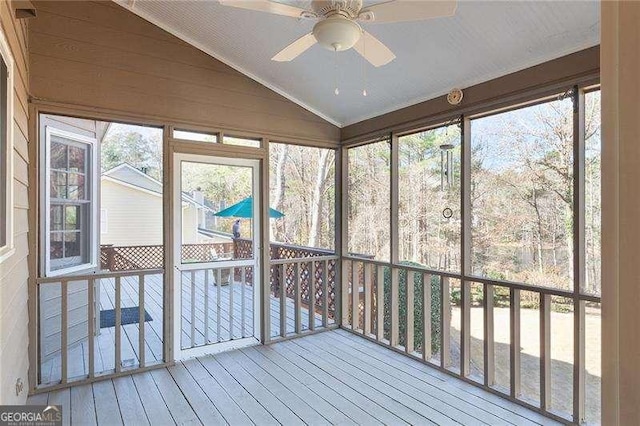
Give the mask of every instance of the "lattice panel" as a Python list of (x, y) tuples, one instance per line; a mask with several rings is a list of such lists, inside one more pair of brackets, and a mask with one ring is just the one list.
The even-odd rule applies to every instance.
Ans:
[[(105, 245), (101, 247), (100, 257), (102, 270), (119, 271), (162, 268), (164, 264), (164, 249), (162, 245), (134, 246), (115, 246)], [(242, 239), (237, 239), (230, 243), (186, 244), (182, 246), (182, 261), (199, 262), (207, 262), (233, 255), (237, 259), (252, 258), (252, 240)], [(271, 259), (288, 259), (311, 258), (318, 256), (332, 255), (331, 251), (281, 244), (270, 244)], [(286, 289), (287, 297), (294, 297), (295, 293), (295, 267), (293, 263), (282, 266), (283, 274), (282, 279), (275, 266), (270, 267), (270, 283), (271, 293), (278, 298), (282, 286), (281, 279)], [(335, 291), (336, 269), (336, 261), (332, 260), (328, 262), (327, 278), (328, 298), (328, 310), (330, 318), (335, 319), (336, 295)], [(311, 276), (310, 277), (311, 262), (301, 262), (299, 267), (302, 303), (309, 306), (310, 296), (309, 292)], [(323, 276), (324, 262), (315, 262), (315, 294), (317, 311), (321, 313), (323, 297)], [(246, 284), (252, 285), (254, 276), (253, 268), (247, 267), (245, 271)], [(234, 275), (236, 281), (241, 282), (241, 268), (235, 268)]]

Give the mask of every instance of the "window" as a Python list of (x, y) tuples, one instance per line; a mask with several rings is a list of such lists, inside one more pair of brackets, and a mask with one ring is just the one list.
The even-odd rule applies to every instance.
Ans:
[(600, 90), (585, 93), (585, 216), (585, 228), (584, 232), (585, 242), (585, 286), (582, 290), (588, 294), (600, 295), (601, 287), (601, 174), (602, 153), (601, 149)]
[(349, 255), (366, 257), (386, 261), (390, 261), (390, 167), (391, 155), (390, 144), (388, 140), (382, 141), (348, 149), (348, 206), (344, 206), (348, 212), (348, 249)]
[(461, 233), (460, 218), (460, 128), (457, 123), (447, 126), (441, 127), (400, 137), (398, 141), (399, 167), (398, 165), (399, 193), (398, 215), (399, 249), (399, 261), (415, 263), (428, 268), (456, 272), (460, 272), (460, 239)]
[(473, 274), (490, 278), (572, 290), (573, 230), (573, 106), (571, 97), (567, 97), (477, 119), (471, 121), (471, 185), (470, 190), (471, 218), (472, 268)]
[(329, 254), (334, 251), (335, 227), (335, 150), (318, 148), (281, 143), (269, 143), (270, 163), (270, 200), (272, 208), (284, 214), (281, 218), (271, 221), (271, 242), (319, 249), (316, 254)]
[(261, 143), (260, 139), (256, 139), (244, 138), (229, 136), (224, 136), (223, 141), (224, 144), (242, 146), (257, 148), (261, 147)]
[(13, 141), (12, 135), (13, 105), (13, 87), (12, 72), (13, 62), (7, 42), (2, 33), (0, 33), (0, 195), (0, 261), (12, 254), (13, 250)]
[(190, 141), (218, 143), (218, 135), (210, 133), (198, 132), (183, 130), (174, 129), (173, 132), (173, 137), (177, 139), (189, 140)]
[(44, 209), (48, 214), (45, 219), (45, 274), (52, 275), (71, 272), (95, 266), (96, 258), (95, 250), (97, 238), (94, 228), (95, 210), (95, 182), (91, 175), (95, 167), (95, 140), (47, 127), (44, 175), (46, 186)]

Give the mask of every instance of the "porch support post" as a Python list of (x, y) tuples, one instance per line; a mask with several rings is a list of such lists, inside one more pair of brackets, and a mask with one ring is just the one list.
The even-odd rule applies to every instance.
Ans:
[(638, 266), (640, 262), (640, 253), (637, 248), (640, 237), (640, 198), (638, 194), (640, 147), (640, 79), (640, 56), (637, 49), (640, 44), (640, 3), (603, 1), (601, 5), (601, 69), (602, 99), (602, 397), (602, 425), (640, 424), (640, 370), (636, 364), (640, 356), (640, 330), (638, 326), (640, 299), (638, 288)]
[(163, 174), (162, 178), (163, 184), (163, 202), (164, 206), (163, 215), (163, 224), (164, 240), (163, 255), (164, 259), (163, 302), (164, 306), (163, 313), (163, 330), (164, 362), (172, 362), (175, 360), (174, 336), (174, 326), (173, 322), (174, 304), (173, 289), (175, 284), (173, 268), (174, 264), (174, 243), (172, 226), (174, 217), (173, 188), (173, 177), (175, 172), (173, 161), (173, 149), (169, 141), (171, 136), (172, 130), (171, 126), (166, 125), (163, 129)]
[(390, 229), (390, 260), (394, 265), (400, 261), (399, 248), (399, 230), (398, 223), (399, 213), (398, 209), (399, 203), (399, 146), (398, 137), (392, 133), (389, 136), (390, 156), (391, 160), (390, 171), (390, 221), (389, 225)]
[(341, 327), (345, 325), (344, 316), (347, 312), (344, 308), (344, 302), (346, 298), (343, 290), (346, 286), (343, 257), (348, 253), (348, 209), (346, 208), (348, 201), (348, 150), (342, 147), (336, 150), (335, 181), (336, 199), (335, 212), (335, 217), (341, 220), (336, 220), (335, 231), (335, 248), (338, 259), (336, 260), (335, 283), (334, 287), (335, 295), (335, 321)]
[[(260, 222), (261, 238), (260, 250), (254, 252), (254, 256), (260, 260), (262, 272), (261, 275), (260, 302), (260, 340), (263, 344), (267, 343), (271, 340), (270, 291), (271, 293), (270, 268), (270, 237), (269, 214), (269, 155), (266, 155), (260, 162), (260, 212)], [(269, 152), (269, 140), (263, 139), (263, 146)], [(280, 278), (280, 290), (283, 291), (282, 287), (284, 279)], [(278, 273), (274, 269), (274, 277), (278, 277)]]

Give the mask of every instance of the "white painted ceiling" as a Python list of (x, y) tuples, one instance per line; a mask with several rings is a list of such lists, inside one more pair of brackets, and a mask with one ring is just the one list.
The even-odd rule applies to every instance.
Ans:
[[(398, 57), (386, 66), (375, 68), (368, 64), (353, 50), (338, 53), (338, 83), (340, 94), (334, 95), (334, 53), (316, 45), (290, 63), (280, 63), (269, 60), (273, 55), (299, 37), (311, 31), (315, 21), (302, 20), (222, 6), (216, 1), (139, 0), (134, 2), (119, 0), (126, 5), (133, 3), (133, 12), (170, 32), (339, 126), (350, 124), (445, 94), (454, 87), (464, 88), (599, 44), (599, 3), (595, 1), (459, 1), (456, 16), (419, 22), (384, 24), (363, 24), (364, 28), (385, 43)], [(368, 96), (364, 97), (361, 92), (366, 85)], [(293, 4), (308, 3), (288, 1)]]

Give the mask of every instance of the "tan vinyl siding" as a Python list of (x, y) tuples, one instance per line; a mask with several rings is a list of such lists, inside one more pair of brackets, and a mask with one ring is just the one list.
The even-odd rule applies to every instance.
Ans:
[[(120, 246), (163, 245), (162, 214), (162, 195), (139, 189), (108, 180), (103, 178), (101, 184), (101, 210), (106, 211), (107, 221), (106, 219), (107, 232), (100, 235), (100, 244), (107, 244)], [(183, 208), (183, 242), (189, 244), (218, 240), (198, 235), (196, 207), (188, 202)], [(218, 238), (222, 242), (230, 242), (230, 239)]]
[[(27, 257), (29, 253), (28, 236), (28, 188), (29, 184), (28, 171), (29, 166), (28, 145), (28, 85), (29, 77), (27, 53), (26, 21), (18, 21), (13, 18), (10, 1), (1, 1), (0, 6), (0, 24), (10, 46), (14, 61), (14, 98), (13, 139), (14, 178), (13, 182), (14, 194), (14, 225), (13, 229), (15, 252), (12, 256), (0, 264), (0, 404), (20, 404), (25, 402), (28, 386), (27, 380), (28, 358), (28, 308), (27, 304), (28, 292), (28, 276)], [(24, 382), (24, 390), (17, 396), (15, 382), (19, 378)]]
[(30, 28), (31, 47), (30, 52), (32, 95), (42, 100), (150, 118), (158, 120), (258, 133), (288, 140), (338, 143), (340, 134), (337, 127), (184, 42), (111, 2), (48, 2), (37, 2), (38, 16)]

